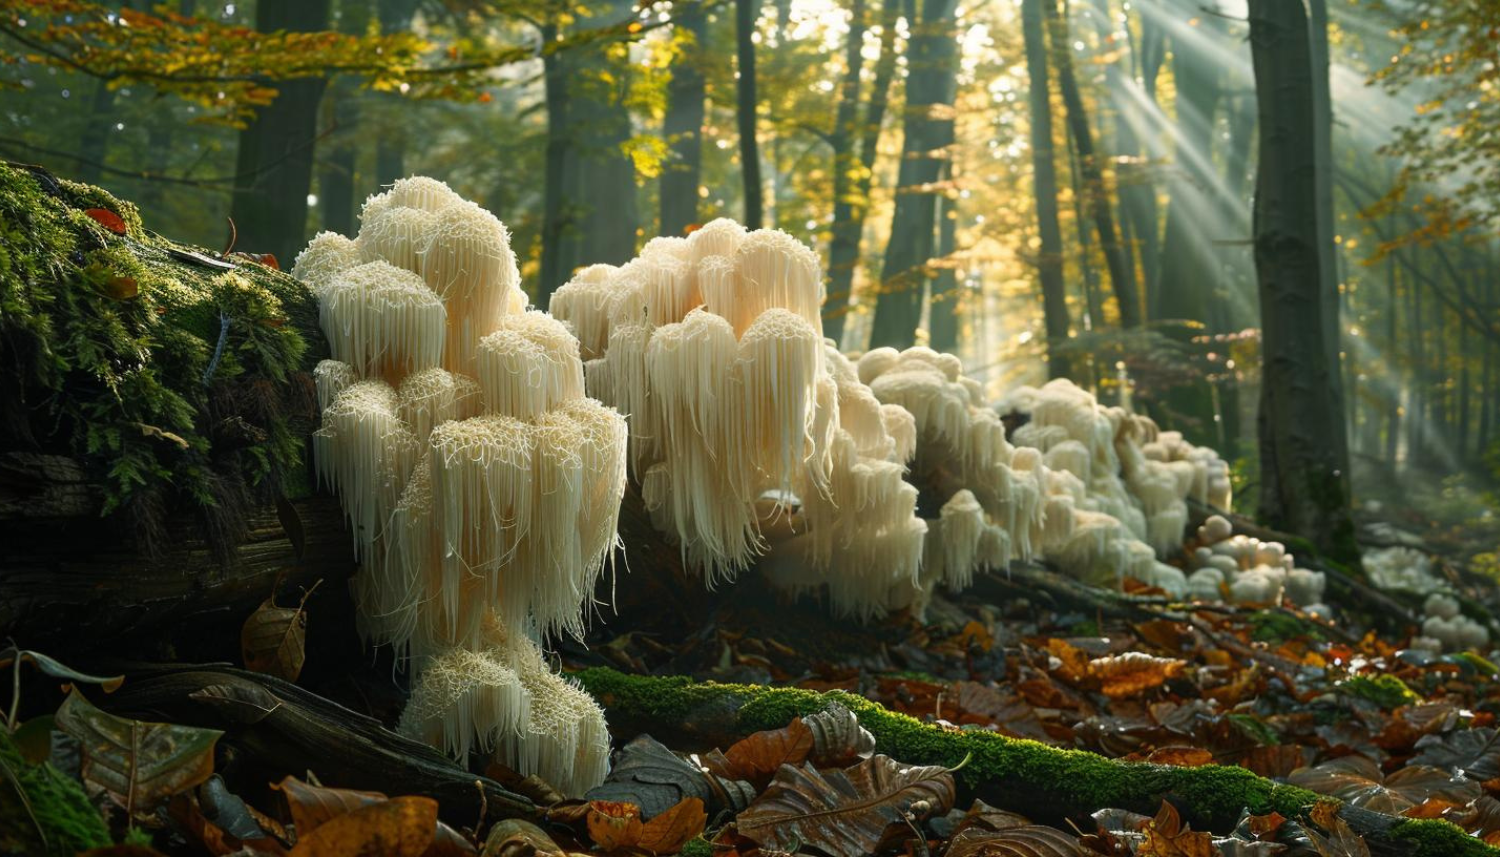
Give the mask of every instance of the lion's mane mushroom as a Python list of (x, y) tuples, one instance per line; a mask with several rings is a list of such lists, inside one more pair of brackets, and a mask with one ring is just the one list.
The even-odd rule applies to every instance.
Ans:
[(541, 312), (527, 311), (504, 224), (433, 179), (411, 178), (366, 202), (355, 256), (348, 241), (321, 234), (304, 254), (306, 275), (326, 280), (319, 290), (321, 319), (334, 356), (315, 371), (324, 424), (313, 437), (319, 473), (338, 493), (354, 529), (361, 567), (351, 584), (361, 633), (372, 644), (391, 645), (416, 674), (402, 729), (464, 758), (473, 749), (497, 752), (503, 762), (527, 773), (540, 773), (568, 793), (582, 793), (603, 778), (609, 742), (600, 710), (549, 669), (538, 643), (551, 634), (583, 635), (586, 606), (615, 545), (619, 503), (625, 487), (626, 423), (618, 413), (585, 397), (580, 345), (566, 326)]

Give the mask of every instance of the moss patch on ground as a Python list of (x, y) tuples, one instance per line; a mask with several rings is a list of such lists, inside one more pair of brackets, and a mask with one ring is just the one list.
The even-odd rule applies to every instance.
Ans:
[[(89, 802), (79, 784), (46, 762), (36, 765), (27, 764), (6, 730), (0, 726), (0, 765), (5, 769), (0, 781), (0, 853), (64, 855), (70, 857), (80, 851), (110, 844), (110, 837), (101, 815)], [(24, 803), (17, 793), (17, 789), (26, 796)]]
[[(851, 710), (876, 739), (878, 751), (907, 763), (958, 767), (955, 777), (963, 790), (980, 795), (1010, 795), (1022, 801), (1015, 808), (1044, 807), (1059, 816), (1081, 816), (1107, 806), (1154, 814), (1162, 798), (1170, 796), (1199, 825), (1221, 830), (1232, 827), (1243, 808), (1260, 815), (1274, 811), (1288, 817), (1300, 817), (1323, 797), (1314, 792), (1265, 779), (1241, 767), (1215, 765), (1187, 768), (1112, 760), (1086, 751), (1066, 750), (990, 732), (944, 728), (891, 711), (860, 696), (842, 692), (819, 693), (800, 689), (696, 682), (686, 677), (631, 676), (609, 668), (592, 668), (573, 676), (611, 713), (668, 724), (687, 722), (702, 709), (732, 705), (736, 727), (742, 734), (785, 726), (793, 717), (821, 711), (835, 701)], [(1401, 820), (1387, 834), (1400, 840), (1400, 848), (1418, 857), (1465, 855), (1500, 857), (1500, 852), (1444, 822)]]
[(161, 517), (176, 499), (188, 499), (222, 529), (232, 530), (242, 504), (283, 494), (288, 486), (304, 484), (302, 454), (316, 409), (309, 371), (323, 353), (315, 300), (309, 289), (285, 273), (236, 257), (225, 263), (211, 251), (177, 245), (147, 230), (134, 206), (98, 188), (54, 178), (44, 172), (0, 164), (0, 368), (0, 450), (32, 450), (81, 458), (103, 491), (103, 513), (133, 508), (137, 520)]

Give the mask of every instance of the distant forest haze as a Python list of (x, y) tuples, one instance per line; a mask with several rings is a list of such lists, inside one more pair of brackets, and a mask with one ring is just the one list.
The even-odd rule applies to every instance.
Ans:
[(0, 8), (0, 156), (105, 187), (140, 204), (149, 229), (179, 240), (274, 255), (286, 269), (315, 232), (355, 233), (361, 201), (405, 175), (436, 176), (507, 223), (529, 299), (540, 308), (580, 267), (630, 261), (654, 235), (684, 235), (719, 216), (785, 231), (819, 251), (827, 287), (823, 330), (847, 351), (924, 344), (956, 354), (990, 392), (1067, 376), (1108, 404), (1127, 404), (1232, 461), (1237, 489), (1270, 527), (1305, 534), (1331, 556), (1354, 559), (1354, 515), (1371, 504), (1424, 504), (1423, 516), (1489, 524), (1500, 454), (1496, 376), (1500, 355), (1500, 92), (1495, 83), (1500, 4), (1410, 0), (716, 0), (633, 4), (619, 0), (277, 0), (108, 3), (12, 0)]

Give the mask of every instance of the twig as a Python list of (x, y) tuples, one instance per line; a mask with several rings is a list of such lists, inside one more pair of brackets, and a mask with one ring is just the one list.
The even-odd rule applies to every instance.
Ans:
[(232, 318), (227, 313), (221, 313), (221, 328), (213, 356), (202, 377), (202, 384), (205, 388), (210, 386), (212, 377), (216, 371), (224, 350)]

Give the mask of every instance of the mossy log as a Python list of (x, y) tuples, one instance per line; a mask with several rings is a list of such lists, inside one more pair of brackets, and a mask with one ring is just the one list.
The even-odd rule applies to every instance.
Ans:
[[(1162, 799), (1171, 799), (1197, 829), (1228, 830), (1246, 808), (1257, 815), (1276, 811), (1289, 818), (1303, 817), (1323, 796), (1269, 780), (1236, 766), (1175, 767), (1113, 760), (1085, 751), (1063, 749), (983, 731), (945, 728), (893, 712), (865, 698), (842, 692), (821, 693), (799, 689), (695, 682), (688, 678), (632, 676), (607, 668), (592, 668), (574, 675), (605, 708), (613, 730), (622, 738), (646, 731), (682, 750), (684, 742), (720, 746), (755, 731), (782, 727), (794, 717), (822, 710), (835, 701), (850, 709), (876, 738), (878, 751), (910, 764), (952, 766), (963, 797), (974, 797), (1055, 825), (1071, 820), (1088, 830), (1090, 812), (1110, 806), (1153, 815)], [(1369, 843), (1372, 854), (1396, 857), (1500, 857), (1500, 852), (1447, 822), (1404, 819), (1342, 805), (1338, 814)]]

